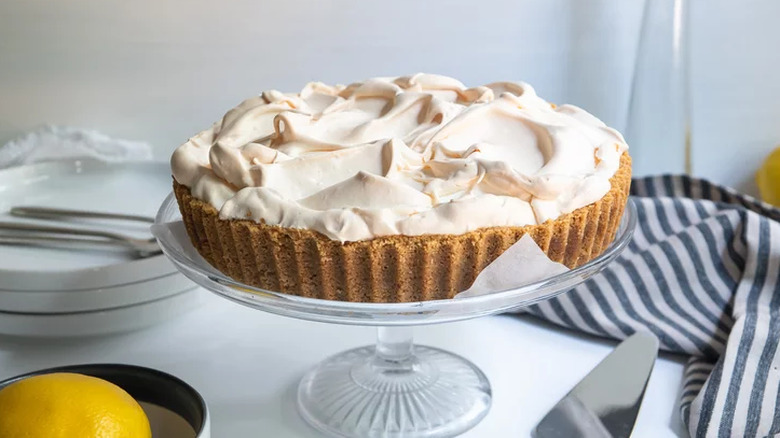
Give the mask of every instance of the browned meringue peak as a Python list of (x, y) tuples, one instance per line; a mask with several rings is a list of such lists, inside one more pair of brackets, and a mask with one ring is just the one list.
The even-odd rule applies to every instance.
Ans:
[(388, 234), (462, 233), (488, 226), (517, 226), (540, 223), (599, 200), (609, 189), (609, 178), (616, 172), (621, 154), (628, 148), (621, 135), (584, 110), (570, 105), (555, 107), (539, 97), (528, 83), (499, 82), (469, 89), (455, 79), (434, 75), (421, 74), (397, 78), (376, 78), (347, 86), (310, 83), (297, 95), (270, 91), (244, 101), (211, 127), (178, 148), (171, 161), (175, 179), (192, 189), (194, 195), (220, 209), (221, 218), (250, 218), (270, 224), (316, 230), (337, 241), (360, 240)]
[(432, 206), (431, 198), (409, 186), (375, 174), (359, 171), (356, 175), (326, 188), (298, 201), (301, 206), (314, 210), (323, 211), (333, 209), (340, 209), (356, 207), (368, 209), (384, 209), (402, 207), (410, 207), (417, 210), (427, 209)]

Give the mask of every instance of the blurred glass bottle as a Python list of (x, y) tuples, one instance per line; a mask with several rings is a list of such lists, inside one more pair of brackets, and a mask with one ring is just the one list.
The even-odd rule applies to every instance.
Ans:
[(689, 75), (688, 0), (646, 0), (645, 5), (629, 104), (626, 137), (633, 160), (634, 176), (668, 173), (692, 173), (691, 151), (689, 85)]

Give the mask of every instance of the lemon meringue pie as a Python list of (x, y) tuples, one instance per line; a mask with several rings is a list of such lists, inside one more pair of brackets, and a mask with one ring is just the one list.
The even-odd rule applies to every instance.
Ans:
[(347, 86), (311, 83), (295, 94), (268, 91), (242, 102), (211, 127), (179, 146), (172, 156), (174, 189), (188, 234), (199, 253), (220, 271), (243, 283), (269, 290), (324, 299), (375, 302), (398, 302), (449, 298), (469, 287), (481, 270), (521, 237), (528, 233), (551, 259), (572, 268), (594, 259), (613, 241), (628, 195), (632, 165), (622, 135), (585, 111), (572, 105), (555, 106), (537, 96), (532, 86), (521, 82), (501, 82), (470, 88), (447, 76), (420, 74), (405, 77), (372, 79)]

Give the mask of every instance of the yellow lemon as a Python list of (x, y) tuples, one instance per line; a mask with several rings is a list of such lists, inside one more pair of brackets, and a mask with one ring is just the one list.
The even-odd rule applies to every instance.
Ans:
[(151, 430), (147, 417), (138, 403), (129, 394), (119, 387), (102, 379), (73, 373), (52, 373), (27, 378), (10, 385), (0, 391), (0, 438), (151, 438)]
[(778, 147), (767, 157), (762, 165), (759, 169), (756, 175), (756, 180), (761, 197), (764, 201), (776, 206), (780, 206), (780, 147)]

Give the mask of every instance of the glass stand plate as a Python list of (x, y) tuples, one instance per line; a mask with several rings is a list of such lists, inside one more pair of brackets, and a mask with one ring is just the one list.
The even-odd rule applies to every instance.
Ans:
[(163, 251), (183, 274), (201, 286), (221, 296), (259, 310), (301, 319), (331, 323), (378, 326), (377, 344), (340, 353), (323, 361), (304, 376), (298, 389), (298, 407), (301, 415), (312, 427), (331, 436), (350, 437), (448, 437), (460, 434), (474, 426), (488, 413), (491, 402), (491, 389), (487, 377), (468, 360), (440, 349), (413, 345), (412, 326), (468, 319), (524, 307), (553, 297), (567, 291), (604, 269), (628, 244), (636, 224), (636, 211), (630, 199), (613, 243), (598, 257), (584, 265), (553, 277), (512, 289), (475, 297), (407, 303), (355, 303), (306, 298), (255, 288), (238, 282), (217, 271), (197, 255), (184, 230), (181, 218), (175, 198), (171, 193), (160, 208), (153, 231)]

